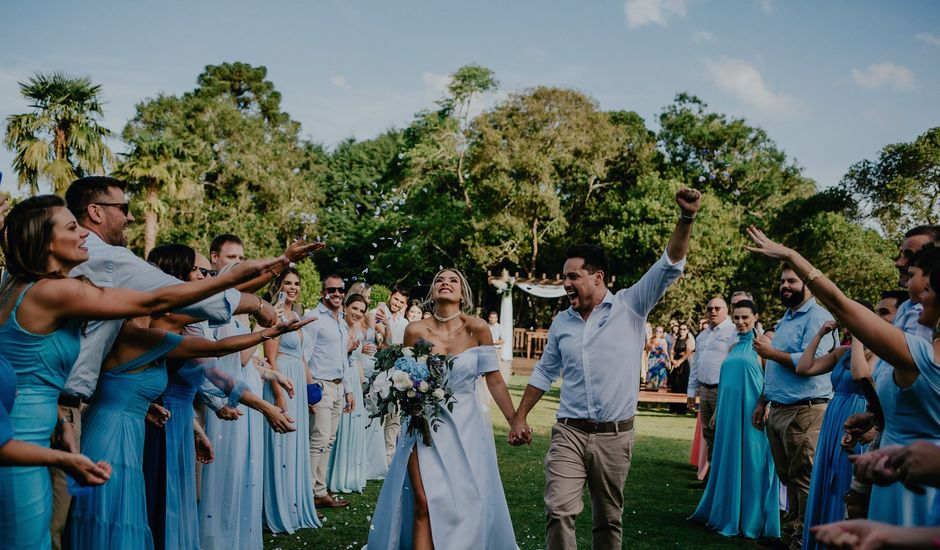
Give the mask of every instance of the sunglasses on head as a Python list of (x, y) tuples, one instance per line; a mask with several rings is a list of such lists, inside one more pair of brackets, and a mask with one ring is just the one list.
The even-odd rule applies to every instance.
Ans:
[(327, 295), (337, 293), (342, 294), (346, 293), (344, 287), (327, 287), (323, 290)]
[(214, 277), (218, 275), (218, 271), (194, 266), (193, 269), (198, 271), (205, 277)]
[(115, 207), (119, 209), (126, 216), (129, 212), (129, 203), (102, 203), (98, 202), (93, 204), (100, 206), (104, 206)]

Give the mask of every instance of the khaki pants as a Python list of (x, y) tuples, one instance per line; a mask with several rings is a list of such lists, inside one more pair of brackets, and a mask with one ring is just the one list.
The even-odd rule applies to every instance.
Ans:
[(398, 438), (401, 431), (400, 412), (397, 406), (382, 418), (385, 444), (386, 448), (386, 453), (387, 463), (390, 464), (394, 455), (397, 445)]
[(330, 455), (339, 425), (339, 419), (345, 405), (345, 396), (342, 384), (337, 384), (330, 381), (318, 380), (323, 386), (322, 400), (318, 403), (316, 413), (310, 414), (309, 431), (309, 447), (312, 477), (315, 497), (327, 496), (326, 476)]
[(546, 485), (544, 497), (547, 520), (546, 550), (576, 549), (575, 520), (583, 508), (582, 493), (586, 483), (591, 496), (593, 519), (593, 549), (620, 548), (622, 535), (623, 489), (630, 466), (635, 430), (617, 433), (590, 434), (557, 422), (552, 429), (550, 448), (545, 460), (546, 474)]
[(714, 441), (716, 421), (715, 416), (717, 409), (718, 391), (718, 387), (710, 388), (700, 385), (698, 391), (702, 424), (702, 434), (706, 444), (706, 450), (708, 461), (711, 464)]
[[(67, 482), (65, 473), (57, 468), (50, 468), (52, 477), (53, 497), (53, 508), (50, 528), (53, 550), (62, 550), (65, 528), (69, 513), (72, 498), (67, 489)], [(63, 407), (67, 414), (66, 418), (71, 420), (76, 440), (81, 445), (81, 439), (82, 416), (79, 408)], [(71, 546), (66, 542), (65, 547)]]
[(792, 550), (802, 549), (803, 521), (805, 516), (809, 489), (816, 446), (827, 404), (813, 404), (776, 407), (772, 405), (766, 426), (766, 432), (776, 472), (781, 482), (785, 484), (787, 489), (788, 508), (781, 525), (781, 541)]

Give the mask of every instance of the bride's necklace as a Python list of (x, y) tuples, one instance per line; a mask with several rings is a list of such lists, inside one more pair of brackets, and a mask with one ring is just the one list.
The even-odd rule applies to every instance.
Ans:
[(459, 310), (454, 314), (447, 317), (442, 317), (437, 314), (436, 311), (433, 311), (432, 314), (435, 319), (441, 323), (445, 323), (456, 318), (462, 314)]

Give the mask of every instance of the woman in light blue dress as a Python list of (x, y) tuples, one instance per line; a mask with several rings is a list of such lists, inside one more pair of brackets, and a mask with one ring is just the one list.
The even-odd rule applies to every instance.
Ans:
[(845, 516), (844, 494), (850, 489), (854, 466), (848, 460), (849, 454), (858, 454), (862, 449), (857, 443), (849, 453), (842, 448), (844, 425), (849, 416), (866, 410), (867, 401), (857, 380), (871, 377), (871, 372), (864, 348), (858, 339), (853, 339), (851, 346), (841, 346), (831, 352), (817, 358), (815, 354), (821, 338), (836, 328), (836, 323), (831, 321), (824, 324), (804, 351), (796, 369), (797, 374), (812, 376), (823, 374), (830, 371), (833, 394), (823, 419), (815, 454), (803, 530), (803, 549), (822, 548), (811, 535), (811, 527), (842, 520)]
[[(276, 533), (284, 532), (291, 533), (298, 529), (320, 527), (315, 507), (309, 457), (308, 433), (309, 417), (306, 388), (307, 384), (312, 382), (312, 376), (306, 367), (302, 352), (302, 332), (293, 332), (264, 343), (264, 351), (271, 368), (289, 377), (296, 391), (291, 397), (274, 382), (264, 384), (264, 398), (294, 418), (296, 431), (285, 434), (275, 433), (270, 427), (264, 430), (264, 518), (267, 528)], [(301, 282), (299, 271), (288, 267), (272, 284), (273, 296), (281, 296), (271, 301), (283, 307), (283, 318), (292, 320), (298, 318), (292, 308), (300, 294)]]
[[(380, 419), (367, 419), (364, 467), (364, 474), (367, 480), (383, 480), (388, 469), (388, 464), (385, 443), (384, 430)], [(363, 351), (366, 345), (377, 346), (376, 332), (374, 327), (370, 326), (363, 332), (358, 333), (362, 343), (353, 354), (352, 359), (358, 366), (366, 383), (374, 373), (375, 359), (373, 355), (368, 354)], [(363, 394), (368, 391), (367, 385), (363, 385)]]
[[(353, 411), (347, 414), (342, 414), (327, 469), (326, 482), (329, 491), (343, 493), (362, 492), (368, 479), (365, 467), (369, 414), (362, 405), (363, 401), (363, 373), (354, 357), (361, 354), (364, 342), (358, 337), (359, 343), (350, 360), (352, 371), (350, 385), (354, 400), (357, 405)], [(365, 298), (358, 294), (351, 294), (345, 300), (345, 318), (351, 334), (360, 334), (360, 326), (365, 320), (367, 305)]]
[[(67, 276), (70, 271), (89, 258), (84, 243), (89, 231), (80, 227), (59, 196), (46, 195), (29, 198), (17, 205), (8, 215), (0, 240), (9, 276), (0, 288), (0, 347), (16, 373), (19, 393), (10, 416), (18, 438), (47, 448), (57, 422), (57, 399), (80, 348), (81, 321), (88, 319), (117, 319), (168, 311), (196, 302), (255, 275), (261, 270), (279, 266), (281, 260), (256, 262), (229, 276), (212, 281), (175, 285), (149, 292), (118, 288), (100, 288)], [(0, 468), (0, 548), (51, 548), (50, 526), (52, 495), (49, 471), (44, 467)]]
[(489, 550), (516, 549), (515, 537), (498, 470), (494, 441), (474, 394), (478, 376), (485, 375), (488, 387), (504, 417), (509, 421), (515, 413), (508, 391), (500, 373), (498, 356), (485, 320), (461, 312), (472, 311), (471, 293), (465, 278), (456, 269), (446, 269), (434, 277), (430, 296), (434, 305), (434, 316), (408, 325), (405, 335), (405, 345), (413, 345), (419, 338), (434, 343), (434, 353), (451, 354), (454, 359), (453, 369), (449, 372), (447, 384), (456, 399), (452, 412), (442, 411), (438, 429), (432, 432), (433, 444), (427, 447), (418, 434), (409, 434), (406, 422), (372, 517), (368, 543), (369, 550), (386, 550), (392, 548), (468, 550), (484, 549)]
[[(755, 227), (747, 230), (755, 245), (750, 250), (788, 262), (817, 298), (845, 327), (881, 360), (874, 374), (876, 390), (886, 418), (880, 446), (903, 445), (919, 440), (940, 444), (940, 367), (936, 363), (936, 355), (940, 347), (940, 340), (931, 341), (905, 333), (899, 328), (890, 325), (863, 305), (850, 299), (832, 282), (795, 251), (772, 241)], [(925, 494), (916, 494), (897, 482), (885, 487), (873, 486), (868, 515), (870, 520), (905, 526), (922, 526), (928, 524), (937, 489), (926, 488)], [(909, 292), (913, 284), (922, 290), (916, 295), (923, 307), (917, 322), (936, 331), (940, 315), (940, 251), (934, 245), (926, 245), (909, 263)]]
[(742, 536), (750, 538), (775, 538), (780, 536), (779, 497), (779, 482), (774, 471), (772, 458), (766, 436), (751, 425), (751, 416), (763, 388), (763, 365), (753, 346), (757, 316), (753, 302), (744, 300), (736, 304), (732, 312), (732, 318), (738, 330), (738, 339), (721, 365), (721, 380), (715, 416), (717, 420), (714, 447), (709, 477), (705, 491), (691, 519), (702, 522), (726, 536)]

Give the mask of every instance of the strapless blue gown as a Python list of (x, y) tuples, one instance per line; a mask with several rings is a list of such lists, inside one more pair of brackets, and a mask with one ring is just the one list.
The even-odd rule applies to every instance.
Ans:
[[(300, 332), (293, 332), (280, 335), (277, 360), (278, 370), (292, 380), (295, 390), (294, 398), (290, 398), (283, 392), (288, 416), (295, 420), (296, 431), (282, 434), (276, 432), (267, 424), (264, 429), (264, 517), (266, 526), (274, 533), (286, 532), (291, 534), (295, 529), (320, 527), (320, 523), (316, 515), (309, 459), (308, 432), (309, 417), (307, 405), (306, 382), (306, 367), (303, 361)], [(264, 384), (264, 398), (273, 404), (274, 395), (269, 383)]]
[[(200, 548), (207, 550), (262, 550), (262, 533), (263, 480), (264, 474), (264, 439), (265, 419), (260, 413), (243, 405), (238, 405), (238, 410), (244, 414), (236, 421), (219, 420), (213, 413), (207, 414), (205, 430), (214, 448), (215, 462), (203, 466), (199, 510)], [(245, 383), (250, 391), (256, 395), (262, 395), (263, 388), (260, 376), (253, 366), (242, 367), (239, 352), (218, 359), (221, 370), (238, 381)], [(235, 317), (231, 321), (215, 329), (215, 339), (249, 333), (249, 328)]]
[[(905, 334), (908, 347), (920, 373), (913, 385), (903, 389), (898, 387), (894, 380), (894, 368), (882, 361), (875, 374), (876, 388), (885, 416), (885, 427), (880, 446), (906, 445), (920, 439), (940, 445), (940, 367), (935, 360), (932, 341), (910, 334)], [(937, 488), (925, 487), (926, 494), (920, 495), (906, 489), (900, 482), (884, 487), (876, 485), (872, 487), (868, 519), (902, 526), (927, 526), (931, 520), (931, 508), (938, 493)]]
[[(845, 508), (843, 497), (850, 488), (853, 470), (853, 466), (848, 459), (849, 454), (842, 449), (841, 442), (844, 432), (844, 423), (849, 416), (865, 411), (867, 402), (859, 384), (853, 378), (851, 372), (851, 349), (845, 353), (834, 367), (830, 377), (834, 393), (829, 403), (823, 420), (815, 455), (803, 533), (803, 548), (807, 550), (811, 549), (822, 548), (811, 535), (810, 527), (844, 520)], [(861, 448), (857, 445), (852, 454), (860, 452)]]
[(754, 331), (741, 335), (721, 365), (719, 392), (715, 417), (717, 422), (710, 473), (705, 491), (691, 519), (702, 522), (726, 536), (742, 535), (749, 538), (780, 537), (779, 496), (779, 482), (774, 470), (772, 458), (766, 436), (751, 425), (751, 416), (763, 388), (763, 370), (753, 347)]
[[(105, 460), (112, 465), (112, 475), (107, 483), (94, 489), (91, 493), (73, 498), (70, 529), (73, 548), (120, 548), (124, 550), (152, 549), (154, 545), (147, 518), (145, 481), (142, 469), (145, 425), (145, 417), (150, 403), (162, 394), (167, 384), (167, 372), (162, 358), (180, 344), (184, 337), (168, 332), (159, 344), (133, 360), (101, 373), (93, 400), (83, 416), (82, 452), (93, 460)], [(155, 362), (159, 363), (142, 370), (136, 370)]]
[(357, 407), (351, 412), (341, 414), (336, 436), (332, 449), (326, 473), (326, 484), (329, 491), (343, 493), (362, 492), (367, 482), (365, 463), (366, 457), (368, 413), (363, 406), (363, 390), (359, 380), (358, 368), (355, 355), (361, 355), (362, 342), (350, 360), (355, 372), (352, 376), (353, 381), (351, 391)]
[[(23, 298), (34, 284), (30, 283), (19, 295), (6, 322), (0, 328), (0, 349), (15, 373), (17, 394), (10, 413), (10, 422), (18, 440), (48, 447), (57, 421), (57, 400), (80, 349), (80, 324), (72, 321), (61, 328), (48, 334), (34, 334), (23, 329), (18, 322), (17, 313)], [(0, 548), (19, 548), (42, 549), (51, 548), (50, 526), (52, 510), (52, 489), (50, 471), (47, 467), (0, 467)]]
[(369, 550), (411, 549), (413, 521), (413, 503), (407, 465), (412, 449), (416, 450), (429, 508), (434, 547), (451, 550), (517, 550), (509, 512), (499, 474), (493, 437), (474, 395), (477, 376), (499, 370), (499, 360), (494, 346), (471, 348), (456, 356), (448, 383), (457, 400), (452, 414), (445, 409), (440, 416), (442, 422), (436, 432), (432, 432), (433, 446), (426, 446), (403, 426), (400, 440), (381, 491), (373, 516), (368, 541)]

